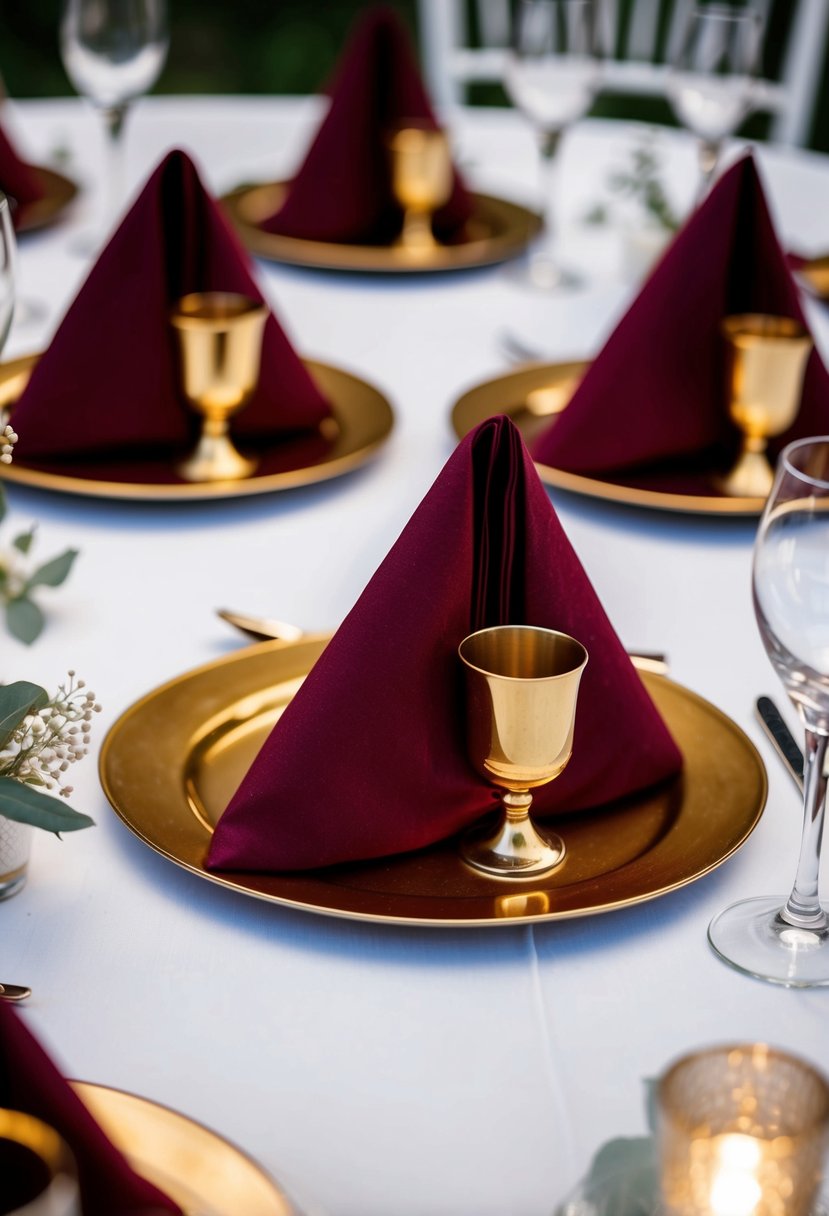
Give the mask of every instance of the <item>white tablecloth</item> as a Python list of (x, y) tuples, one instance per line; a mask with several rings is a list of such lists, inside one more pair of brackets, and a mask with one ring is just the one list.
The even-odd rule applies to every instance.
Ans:
[[(797, 793), (752, 721), (753, 700), (762, 690), (780, 694), (755, 628), (750, 599), (751, 521), (668, 516), (553, 494), (561, 519), (625, 644), (669, 653), (673, 676), (717, 704), (748, 732), (769, 764), (770, 795), (761, 825), (736, 857), (712, 875), (668, 897), (612, 914), (539, 926), (451, 932), (375, 927), (292, 912), (219, 889), (173, 866), (133, 838), (106, 805), (92, 758), (73, 772), (74, 804), (94, 815), (98, 827), (63, 840), (37, 836), (27, 889), (0, 908), (0, 978), (33, 985), (26, 1019), (57, 1053), (70, 1075), (139, 1092), (202, 1120), (245, 1147), (315, 1211), (348, 1216), (545, 1216), (577, 1180), (602, 1141), (644, 1131), (643, 1083), (680, 1052), (716, 1040), (767, 1040), (829, 1067), (828, 993), (787, 991), (743, 978), (714, 959), (704, 933), (713, 912), (736, 898), (788, 887), (796, 863), (800, 817)], [(506, 324), (561, 358), (594, 353), (632, 292), (615, 274), (613, 241), (578, 226), (631, 130), (596, 122), (573, 133), (563, 154), (565, 232), (572, 255), (593, 271), (590, 287), (573, 295), (548, 297), (523, 290), (501, 269), (407, 281), (329, 275), (259, 264), (259, 276), (278, 314), (302, 352), (357, 371), (386, 391), (398, 415), (393, 438), (376, 461), (358, 473), (320, 487), (248, 500), (172, 506), (108, 503), (9, 487), (11, 514), (3, 535), (37, 518), (41, 557), (73, 544), (83, 551), (65, 588), (42, 594), (49, 627), (31, 650), (0, 633), (0, 674), (55, 685), (69, 666), (85, 676), (103, 703), (95, 740), (134, 699), (175, 674), (233, 649), (239, 642), (213, 614), (221, 605), (277, 616), (316, 630), (337, 625), (453, 449), (447, 413), (459, 391), (506, 368), (495, 339)], [(153, 99), (138, 107), (128, 132), (129, 180), (137, 186), (169, 145), (180, 144), (195, 153), (213, 189), (290, 172), (316, 113), (315, 102), (253, 99)], [(20, 294), (49, 302), (47, 324), (15, 328), (7, 351), (16, 354), (42, 346), (86, 272), (69, 243), (98, 204), (86, 193), (68, 224), (21, 242)], [(460, 114), (456, 142), (473, 181), (494, 191), (532, 199), (534, 163), (530, 136), (508, 111)], [(762, 147), (759, 156), (783, 238), (808, 248), (829, 241), (829, 161)], [(95, 114), (73, 101), (19, 104), (15, 128), (35, 160), (69, 147), (69, 172), (87, 184), (99, 175), (101, 138)], [(666, 138), (667, 173), (677, 201), (687, 202), (695, 180), (693, 145), (680, 135)], [(819, 335), (829, 336), (821, 310), (810, 308)]]

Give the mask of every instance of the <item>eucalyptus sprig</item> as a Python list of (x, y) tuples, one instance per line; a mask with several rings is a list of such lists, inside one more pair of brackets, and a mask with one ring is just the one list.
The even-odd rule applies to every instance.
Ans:
[[(644, 215), (668, 233), (676, 232), (682, 223), (681, 218), (674, 209), (665, 191), (660, 173), (660, 158), (652, 136), (631, 148), (629, 165), (615, 169), (607, 176), (607, 189), (616, 199), (635, 204)], [(596, 224), (608, 223), (614, 205), (600, 202), (592, 207), (584, 217), (587, 223)]]
[[(43, 612), (31, 593), (42, 586), (56, 587), (62, 584), (68, 576), (79, 551), (69, 549), (33, 569), (29, 568), (26, 561), (34, 542), (37, 526), (33, 526), (14, 537), (9, 548), (0, 550), (0, 602), (4, 605), (6, 625), (11, 634), (28, 645), (34, 642), (43, 630), (45, 619)], [(9, 424), (0, 429), (0, 464), (11, 464), (13, 447), (18, 437)], [(5, 494), (0, 484), (0, 523), (4, 519), (7, 511)]]
[(72, 786), (65, 783), (65, 772), (87, 754), (93, 713), (101, 711), (93, 693), (70, 671), (66, 681), (52, 697), (39, 685), (23, 681), (0, 686), (0, 816), (57, 833), (93, 826), (94, 820), (60, 801), (72, 795)]

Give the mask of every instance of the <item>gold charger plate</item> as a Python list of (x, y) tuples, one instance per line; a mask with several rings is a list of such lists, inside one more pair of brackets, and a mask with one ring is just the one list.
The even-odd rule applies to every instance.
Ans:
[(487, 878), (466, 867), (458, 858), (456, 840), (399, 857), (311, 872), (277, 874), (213, 873), (203, 865), (213, 827), (271, 728), (326, 645), (329, 636), (306, 637), (297, 643), (265, 642), (189, 671), (148, 694), (125, 712), (109, 731), (100, 756), (100, 776), (106, 796), (127, 827), (149, 846), (182, 867), (214, 883), (262, 899), (318, 913), (372, 922), (458, 927), (534, 922), (597, 913), (650, 899), (693, 881), (722, 863), (745, 841), (760, 817), (766, 798), (766, 773), (758, 753), (742, 731), (716, 707), (663, 676), (641, 673), (646, 685), (685, 757), (684, 774), (659, 788), (596, 811), (559, 817), (554, 825), (567, 844), (567, 859), (557, 871), (531, 885)]
[(41, 166), (35, 166), (35, 171), (45, 191), (41, 198), (24, 206), (15, 230), (19, 235), (51, 226), (62, 214), (78, 193), (78, 187), (74, 182), (57, 171)]
[[(254, 495), (309, 485), (347, 473), (367, 461), (388, 437), (395, 419), (389, 401), (372, 385), (336, 367), (305, 359), (305, 366), (331, 404), (338, 430), (328, 441), (323, 435), (279, 441), (261, 449), (262, 469), (247, 479), (206, 483), (189, 483), (176, 479), (175, 466), (182, 455), (170, 459), (96, 462), (64, 461), (26, 463), (18, 457), (1, 471), (4, 480), (45, 489), (97, 497), (162, 501), (211, 499)], [(14, 423), (14, 403), (18, 399), (39, 356), (31, 355), (0, 363), (0, 410), (8, 408)]]
[(413, 253), (401, 247), (342, 244), (289, 237), (266, 232), (258, 224), (276, 211), (285, 192), (287, 182), (243, 185), (224, 196), (221, 201), (247, 249), (257, 256), (290, 264), (322, 269), (380, 273), (419, 273), (473, 268), (496, 264), (519, 254), (541, 229), (541, 218), (535, 213), (513, 202), (485, 194), (473, 193), (474, 211), (467, 225), (468, 238), (455, 244), (440, 245), (426, 253)]
[[(556, 415), (564, 410), (589, 364), (583, 360), (551, 363), (533, 363), (472, 387), (456, 401), (451, 414), (452, 426), (458, 438), (462, 438), (477, 425), (493, 415), (506, 414), (512, 419), (527, 442), (532, 442), (547, 427), (554, 424)], [(603, 477), (576, 474), (536, 462), (536, 468), (542, 480), (550, 486), (591, 497), (628, 505), (685, 513), (743, 516), (761, 515), (766, 499), (728, 496), (718, 492), (714, 476), (696, 471), (653, 472)]]
[(796, 277), (807, 291), (818, 299), (825, 302), (829, 299), (829, 253), (805, 260), (793, 270)]
[(135, 1171), (155, 1185), (178, 1204), (188, 1216), (295, 1216), (295, 1209), (274, 1182), (257, 1163), (235, 1146), (204, 1126), (167, 1107), (122, 1091), (90, 1083), (73, 1081), (72, 1087), (115, 1146), (122, 1151)]

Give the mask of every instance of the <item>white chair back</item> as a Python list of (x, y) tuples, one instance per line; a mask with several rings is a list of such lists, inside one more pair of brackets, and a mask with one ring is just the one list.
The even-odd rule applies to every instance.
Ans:
[[(469, 83), (501, 81), (511, 30), (511, 0), (418, 0), (422, 55), (428, 84), (438, 108), (445, 110), (464, 101)], [(606, 92), (664, 95), (666, 66), (679, 43), (693, 0), (631, 0), (627, 20), (622, 21), (620, 0), (598, 0), (602, 42), (608, 53), (603, 78)], [(829, 0), (777, 0), (792, 10), (780, 82), (763, 81), (758, 92), (758, 107), (774, 114), (770, 136), (778, 142), (804, 145), (809, 139), (814, 109), (826, 59), (829, 34)], [(767, 22), (773, 0), (749, 0), (749, 6)], [(474, 18), (479, 45), (471, 46), (470, 18)]]

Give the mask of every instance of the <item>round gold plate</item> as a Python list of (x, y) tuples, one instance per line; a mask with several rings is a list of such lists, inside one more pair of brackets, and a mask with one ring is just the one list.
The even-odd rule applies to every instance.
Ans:
[[(589, 364), (582, 361), (534, 363), (474, 386), (457, 400), (452, 411), (452, 426), (458, 438), (462, 438), (477, 425), (493, 415), (506, 414), (512, 419), (527, 442), (532, 442), (547, 427), (554, 424), (555, 415), (563, 410)], [(766, 499), (722, 495), (717, 493), (713, 477), (696, 476), (694, 490), (682, 493), (659, 486), (668, 483), (668, 477), (657, 472), (628, 478), (622, 473), (602, 478), (576, 474), (536, 462), (536, 468), (542, 480), (550, 486), (591, 497), (628, 505), (683, 513), (740, 516), (760, 516)]]
[(241, 186), (223, 197), (221, 201), (248, 251), (265, 259), (321, 269), (379, 273), (419, 273), (474, 268), (499, 263), (519, 254), (541, 229), (541, 219), (536, 213), (510, 201), (483, 194), (473, 194), (474, 212), (467, 225), (468, 238), (461, 242), (436, 246), (432, 251), (414, 253), (401, 247), (342, 244), (295, 238), (266, 232), (258, 224), (276, 211), (285, 192), (285, 182)]
[(58, 172), (45, 167), (38, 166), (34, 169), (45, 193), (37, 200), (24, 207), (16, 229), (19, 235), (48, 227), (58, 220), (65, 209), (74, 199), (78, 191), (77, 184)]
[(417, 853), (312, 872), (271, 874), (219, 873), (205, 870), (204, 860), (213, 828), (269, 731), (328, 642), (328, 635), (308, 637), (294, 643), (268, 642), (240, 651), (182, 675), (152, 692), (127, 710), (109, 731), (100, 756), (100, 776), (105, 793), (117, 814), (135, 835), (165, 857), (211, 882), (255, 897), (322, 914), (378, 923), (458, 927), (537, 922), (601, 912), (650, 899), (693, 881), (722, 863), (746, 840), (760, 817), (766, 798), (766, 771), (753, 745), (732, 721), (702, 698), (660, 675), (641, 675), (684, 756), (683, 775), (653, 790), (601, 809), (556, 818), (555, 829), (565, 840), (567, 855), (562, 867), (531, 884), (489, 879), (462, 864), (454, 839)]
[[(3, 480), (50, 490), (97, 497), (161, 501), (214, 499), (254, 495), (304, 486), (330, 479), (355, 469), (373, 455), (389, 435), (395, 419), (389, 402), (377, 389), (353, 375), (326, 364), (305, 359), (304, 364), (331, 405), (338, 430), (320, 458), (311, 463), (300, 462), (276, 472), (265, 472), (245, 479), (207, 483), (187, 483), (176, 479), (175, 467), (180, 457), (162, 466), (162, 480), (142, 481), (142, 463), (123, 464), (124, 480), (97, 477), (95, 462), (42, 462), (27, 464), (19, 457), (1, 471)], [(0, 363), (0, 409), (9, 408), (14, 423), (14, 407), (39, 356), (34, 355)], [(281, 445), (277, 440), (269, 450), (278, 453)], [(118, 467), (108, 461), (108, 472)]]
[(816, 298), (824, 302), (829, 300), (829, 255), (823, 255), (806, 260), (794, 270), (795, 276), (806, 290)]
[(295, 1216), (295, 1209), (270, 1177), (248, 1156), (214, 1132), (171, 1109), (123, 1091), (84, 1082), (72, 1081), (71, 1086), (113, 1143), (126, 1157), (134, 1170), (161, 1190), (180, 1207), (186, 1216), (238, 1216)]

